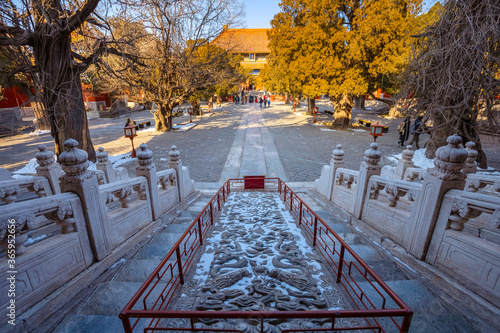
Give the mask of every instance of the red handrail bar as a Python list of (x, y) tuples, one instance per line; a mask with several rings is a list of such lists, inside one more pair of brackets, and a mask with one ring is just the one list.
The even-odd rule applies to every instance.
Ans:
[[(309, 311), (288, 311), (284, 312), (268, 311), (178, 311), (156, 310), (131, 310), (134, 306), (173, 254), (179, 247), (194, 225), (201, 222), (198, 222), (210, 207), (210, 223), (213, 224), (213, 201), (217, 200), (218, 212), (221, 211), (220, 195), (222, 191), (222, 201), (225, 202), (231, 190), (231, 182), (241, 182), (245, 179), (228, 179), (196, 218), (137, 292), (120, 313), (119, 317), (122, 321), (126, 333), (132, 332), (131, 318), (186, 318), (261, 318), (261, 323), (264, 318), (349, 318), (357, 317), (362, 318), (373, 318), (379, 326), (371, 326), (365, 328), (382, 329), (374, 317), (391, 317), (392, 321), (400, 328), (400, 332), (408, 332), (413, 315), (412, 311), (345, 242), (287, 185), (279, 178), (266, 178), (266, 180), (278, 180), (278, 193), (283, 194), (285, 204), (287, 204), (286, 196), (287, 188), (290, 194), (290, 209), (293, 214), (293, 204), (294, 196), (300, 203), (299, 225), (302, 221), (302, 215), (305, 208), (314, 218), (315, 226), (313, 243), (316, 244), (317, 228), (318, 221), (338, 240), (341, 245), (340, 261), (337, 276), (337, 284), (343, 275), (342, 270), (343, 256), (346, 249), (353, 257), (375, 281), (401, 309), (379, 309), (361, 310), (357, 304), (358, 310)], [(392, 317), (404, 317), (400, 327)], [(181, 273), (182, 265), (179, 257), (178, 263)], [(157, 330), (162, 328), (151, 328), (148, 330)], [(200, 245), (202, 240), (200, 236)]]

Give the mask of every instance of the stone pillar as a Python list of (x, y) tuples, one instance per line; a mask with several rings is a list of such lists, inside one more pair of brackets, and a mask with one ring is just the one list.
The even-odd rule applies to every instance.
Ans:
[(401, 159), (399, 159), (396, 169), (396, 173), (395, 178), (399, 180), (403, 180), (404, 175), (407, 168), (415, 167), (414, 166), (414, 162), (412, 161), (413, 155), (414, 157), (414, 152), (411, 145), (407, 145), (405, 150), (403, 150)]
[(336, 178), (335, 179), (336, 170), (344, 166), (344, 152), (342, 149), (342, 145), (338, 143), (335, 150), (333, 150), (332, 154), (332, 158), (330, 162), (330, 168), (329, 189), (328, 194), (327, 196), (328, 200), (332, 200), (333, 192), (333, 190)]
[(148, 148), (147, 144), (143, 143), (139, 146), (139, 149), (136, 155), (138, 163), (136, 170), (136, 177), (142, 176), (146, 177), (148, 181), (148, 185), (150, 196), (151, 204), (151, 208), (154, 220), (159, 219), (161, 214), (161, 208), (159, 198), (158, 188), (157, 183), (158, 184), (155, 164), (153, 162), (153, 155), (152, 151), (147, 149)]
[(42, 144), (37, 147), (39, 151), (35, 156), (36, 160), (39, 165), (40, 166), (36, 167), (37, 173), (36, 171), (37, 176), (42, 176), (47, 178), (51, 186), (53, 194), (60, 194), (61, 192), (59, 181), (59, 178), (63, 173), (61, 168), (59, 164), (55, 162), (54, 155), (53, 151), (47, 150), (47, 146)]
[(475, 149), (475, 143), (473, 142), (468, 142), (465, 144), (468, 155), (463, 168), (462, 171), (464, 174), (475, 173), (477, 172), (477, 166), (476, 161), (478, 154), (478, 153)]
[(184, 183), (182, 165), (182, 161), (180, 158), (180, 153), (175, 145), (173, 145), (168, 153), (169, 157), (168, 167), (176, 170), (177, 186), (178, 187), (179, 201), (181, 201), (184, 197)]
[(106, 181), (107, 183), (111, 183), (117, 181), (117, 180), (114, 169), (113, 170), (112, 164), (109, 160), (107, 151), (106, 153), (103, 147), (99, 147), (96, 156), (98, 162), (96, 164), (96, 168), (97, 170), (101, 170), (104, 172)]
[(87, 228), (93, 251), (97, 260), (101, 260), (107, 256), (111, 250), (111, 246), (108, 237), (109, 226), (106, 206), (100, 195), (98, 181), (94, 172), (87, 170), (89, 165), (88, 156), (87, 152), (77, 148), (78, 142), (73, 139), (69, 139), (64, 142), (65, 151), (58, 156), (65, 174), (60, 179), (61, 193), (74, 192), (80, 197), (83, 211), (86, 221)]
[(435, 167), (429, 169), (423, 180), (421, 189), (412, 207), (411, 216), (411, 226), (412, 230), (408, 233), (409, 241), (408, 251), (420, 260), (424, 259), (431, 239), (442, 202), (443, 197), (448, 190), (453, 189), (464, 190), (466, 175), (461, 172), (468, 154), (466, 150), (460, 147), (462, 140), (460, 136), (454, 135), (447, 138), (448, 145), (437, 149), (434, 161)]
[(353, 206), (353, 215), (356, 219), (360, 220), (368, 186), (369, 178), (373, 175), (381, 175), (381, 168), (378, 164), (382, 154), (378, 150), (378, 143), (371, 143), (370, 149), (366, 150), (364, 154), (364, 162), (362, 162), (358, 178)]

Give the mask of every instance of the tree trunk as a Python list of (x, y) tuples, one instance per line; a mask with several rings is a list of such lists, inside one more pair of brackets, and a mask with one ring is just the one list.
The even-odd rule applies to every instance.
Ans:
[(338, 129), (346, 129), (350, 126), (351, 116), (352, 110), (353, 98), (351, 94), (344, 94), (329, 98), (334, 106), (334, 121), (331, 128)]
[(193, 110), (193, 115), (201, 115), (201, 109), (200, 104), (198, 99), (194, 100), (191, 103)]
[[(43, 31), (39, 31), (43, 36), (33, 43), (35, 62), (39, 68), (39, 72), (41, 76), (42, 98), (51, 128), (51, 134), (54, 140), (56, 153), (58, 157), (64, 150), (64, 142), (70, 138), (74, 139), (79, 142), (79, 147), (88, 153), (88, 159), (95, 162), (96, 157), (89, 132), (79, 73), (72, 63), (70, 35), (62, 33), (53, 37), (49, 35), (45, 35)], [(39, 29), (44, 31), (44, 25)]]
[(37, 122), (37, 126), (36, 126), (38, 130), (49, 130), (51, 129), (50, 124), (50, 122), (45, 112), (45, 109), (42, 102), (34, 101), (30, 103), (33, 109), (35, 117)]
[(361, 95), (358, 95), (354, 96), (354, 109), (366, 110), (365, 109), (365, 95), (359, 94)]
[(308, 113), (312, 115), (314, 115), (315, 99), (313, 98), (307, 98), (308, 104)]
[(158, 131), (163, 132), (168, 130), (169, 128), (166, 115), (167, 113), (167, 109), (166, 105), (156, 102), (158, 108), (156, 112), (154, 113), (155, 121), (155, 127), (156, 131)]

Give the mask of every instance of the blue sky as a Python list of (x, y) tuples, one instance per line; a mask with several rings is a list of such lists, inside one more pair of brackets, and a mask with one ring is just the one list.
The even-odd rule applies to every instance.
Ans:
[[(282, 1), (278, 0), (245, 0), (246, 10), (246, 28), (271, 28), (270, 22), (276, 13), (280, 12), (279, 3)], [(423, 8), (425, 12), (435, 3), (439, 0), (423, 0)]]

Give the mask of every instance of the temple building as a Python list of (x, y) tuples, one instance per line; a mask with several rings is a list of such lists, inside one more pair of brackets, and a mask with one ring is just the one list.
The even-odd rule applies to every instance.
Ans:
[(241, 54), (243, 57), (242, 66), (251, 70), (251, 75), (259, 76), (261, 70), (267, 63), (267, 57), (270, 53), (269, 44), (267, 33), (268, 29), (225, 29), (212, 43), (232, 53)]

